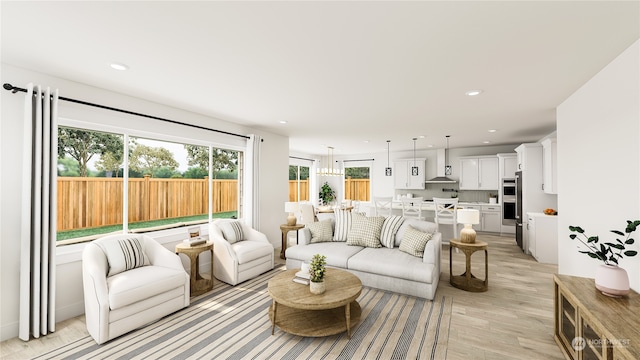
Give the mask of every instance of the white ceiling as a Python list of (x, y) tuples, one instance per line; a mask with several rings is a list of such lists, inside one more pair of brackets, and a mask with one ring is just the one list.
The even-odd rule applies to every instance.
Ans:
[[(412, 137), (427, 136), (417, 141), (417, 148), (444, 147), (446, 135), (451, 135), (450, 147), (482, 146), (485, 140), (494, 145), (536, 141), (555, 130), (555, 108), (640, 36), (640, 9), (638, 1), (434, 2), (430, 1), (274, 2), (267, 1), (251, 2), (17, 2), (1, 1), (2, 62), (288, 136), (291, 152), (326, 155), (326, 146), (334, 146), (336, 155), (381, 152), (390, 139), (392, 151), (412, 149)], [(131, 68), (121, 73), (109, 68), (109, 62), (122, 62)], [(481, 96), (467, 97), (466, 90), (483, 89)]]

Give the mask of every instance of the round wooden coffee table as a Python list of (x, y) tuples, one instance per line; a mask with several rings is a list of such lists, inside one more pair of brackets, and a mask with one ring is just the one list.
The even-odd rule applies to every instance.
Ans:
[(319, 337), (333, 335), (346, 331), (349, 339), (351, 335), (351, 328), (360, 320), (361, 312), (360, 306), (356, 300), (361, 293), (362, 283), (355, 275), (343, 270), (327, 268), (325, 274), (326, 292), (320, 295), (315, 295), (310, 292), (309, 286), (297, 283), (292, 280), (299, 269), (288, 270), (272, 278), (268, 284), (268, 290), (273, 300), (272, 305), (269, 310), (269, 315), (272, 322), (272, 335), (276, 325), (283, 331), (296, 335), (308, 337)]

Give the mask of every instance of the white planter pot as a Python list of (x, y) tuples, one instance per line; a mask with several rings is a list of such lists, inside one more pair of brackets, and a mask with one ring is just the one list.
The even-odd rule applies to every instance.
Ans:
[(320, 294), (324, 293), (326, 289), (325, 284), (324, 282), (316, 282), (310, 281), (310, 292), (313, 294)]
[(612, 265), (600, 265), (596, 268), (595, 281), (595, 287), (607, 296), (617, 297), (627, 295), (630, 291), (628, 275), (625, 269)]

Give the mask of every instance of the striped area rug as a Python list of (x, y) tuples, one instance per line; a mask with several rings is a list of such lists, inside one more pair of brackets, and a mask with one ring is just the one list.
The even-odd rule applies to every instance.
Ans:
[(452, 299), (441, 297), (431, 301), (365, 287), (358, 301), (362, 309), (361, 319), (352, 331), (352, 338), (348, 339), (345, 333), (322, 338), (307, 338), (288, 334), (276, 328), (275, 334), (271, 336), (271, 326), (268, 314), (271, 299), (267, 290), (267, 281), (284, 269), (283, 265), (254, 279), (233, 287), (223, 283), (217, 283), (213, 291), (192, 299), (190, 306), (141, 329), (136, 330), (102, 345), (98, 345), (89, 336), (42, 355), (35, 359), (445, 359), (446, 355), (452, 304)]

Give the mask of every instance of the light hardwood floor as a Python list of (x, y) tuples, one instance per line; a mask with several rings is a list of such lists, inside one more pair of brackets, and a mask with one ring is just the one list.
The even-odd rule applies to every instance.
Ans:
[[(436, 296), (446, 295), (453, 299), (453, 311), (449, 336), (447, 359), (563, 359), (562, 354), (553, 339), (553, 274), (558, 271), (556, 265), (539, 264), (531, 256), (523, 254), (512, 237), (506, 237), (478, 234), (478, 239), (489, 243), (489, 291), (482, 293), (471, 293), (452, 287), (449, 283), (449, 247), (444, 244), (442, 255), (442, 272)], [(29, 342), (13, 339), (0, 343), (0, 359), (26, 359), (46, 352), (74, 340), (88, 335), (84, 323), (84, 317), (80, 316), (57, 324), (56, 333)], [(472, 258), (472, 272), (479, 277), (484, 277), (484, 255), (477, 251)], [(456, 275), (464, 272), (465, 254), (453, 252), (453, 271)], [(276, 262), (283, 263), (276, 250)]]

